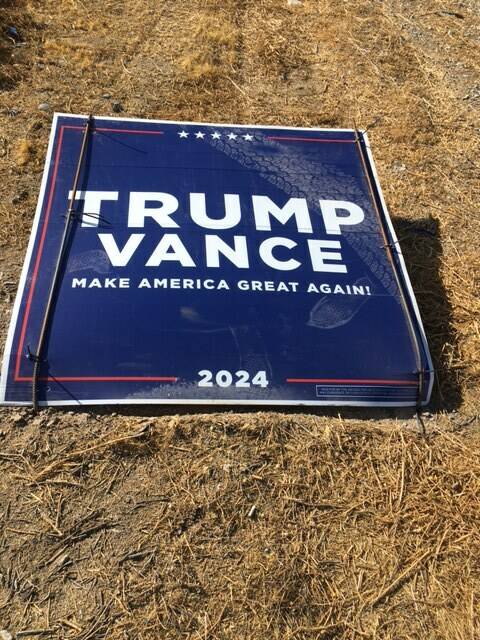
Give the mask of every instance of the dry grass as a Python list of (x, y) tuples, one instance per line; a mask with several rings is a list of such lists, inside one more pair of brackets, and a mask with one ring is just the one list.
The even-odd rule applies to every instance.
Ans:
[(428, 438), (421, 438), (391, 415), (376, 416), (375, 423), (350, 415), (317, 417), (301, 414), (221, 414), (147, 418), (100, 414), (2, 412), (0, 466), (0, 629), (47, 629), (50, 637), (95, 640), (99, 638), (231, 638), (475, 640), (479, 636), (479, 479), (478, 437), (480, 237), (478, 233), (480, 65), (478, 5), (471, 0), (446, 4), (437, 0), (387, 0), (383, 2), (322, 0), (289, 7), (284, 0), (127, 0), (93, 4), (78, 0), (32, 0), (28, 3), (0, 1), (0, 28), (13, 23), (26, 39), (22, 47), (0, 37), (0, 263), (1, 333), (5, 332), (37, 196), (51, 115), (37, 110), (42, 101), (55, 110), (109, 115), (116, 100), (128, 116), (251, 123), (368, 127), (380, 177), (414, 283), (438, 373), (434, 416), (427, 423)]
[(22, 167), (26, 165), (31, 161), (34, 154), (35, 146), (32, 141), (24, 139), (19, 140), (15, 150), (15, 159), (18, 166)]
[(67, 427), (63, 417), (49, 410), (30, 421), (28, 431), (8, 434), (6, 453), (1, 454), (7, 478), (1, 493), (4, 510), (0, 577), (3, 624), (12, 628), (50, 629), (50, 637), (213, 638), (476, 638), (480, 632), (478, 600), (480, 524), (480, 464), (478, 435), (462, 436), (443, 430), (423, 439), (403, 427), (386, 430), (353, 420), (346, 426), (315, 417), (261, 413), (244, 415), (220, 414), (149, 419), (107, 416), (101, 421), (87, 414), (70, 414)]
[(179, 64), (182, 74), (187, 78), (197, 82), (211, 81), (230, 73), (235, 59), (236, 32), (227, 16), (219, 12), (200, 16), (200, 20), (196, 15), (192, 16), (188, 27), (189, 35), (188, 44), (185, 48), (186, 52), (180, 59)]

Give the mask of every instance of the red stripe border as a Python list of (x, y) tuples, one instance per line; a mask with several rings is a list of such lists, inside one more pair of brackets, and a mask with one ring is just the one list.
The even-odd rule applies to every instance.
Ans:
[(58, 170), (59, 160), (63, 139), (64, 127), (60, 126), (57, 148), (55, 156), (53, 172), (48, 196), (46, 213), (42, 227), (35, 263), (26, 304), (21, 330), (16, 361), (14, 380), (18, 382), (22, 353), (23, 355), (24, 344), (26, 329), (30, 313), (32, 299), (37, 279), (40, 263), (42, 256), (47, 229), (50, 216)]
[(284, 136), (267, 136), (266, 139), (269, 140), (275, 140), (291, 142), (300, 142), (323, 143), (355, 143), (355, 140), (345, 139), (332, 139), (310, 138), (306, 137)]
[[(49, 376), (47, 377), (39, 377), (39, 381), (76, 382), (92, 381), (95, 382), (128, 382), (135, 381), (168, 382), (177, 382), (179, 377), (169, 376), (145, 376), (141, 377), (133, 376), (113, 376), (109, 377), (101, 376)], [(33, 377), (20, 377), (15, 380), (18, 382), (33, 382)]]
[[(162, 131), (146, 130), (136, 130), (113, 128), (100, 127), (96, 127), (92, 129), (92, 133), (99, 132), (127, 133), (137, 134), (154, 135), (162, 135), (165, 133)], [(84, 131), (83, 127), (76, 125), (62, 125), (62, 129), (71, 129)]]
[[(41, 233), (39, 244), (23, 319), (19, 341), (14, 378), (14, 382), (32, 382), (33, 378), (19, 375), (26, 331), (32, 300), (44, 247), (45, 239), (53, 202), (64, 130), (68, 129), (83, 130), (83, 127), (76, 125), (61, 125), (60, 127), (52, 177), (48, 196), (47, 207)], [(38, 378), (42, 381), (75, 382), (129, 382), (136, 381), (177, 382), (179, 377), (169, 376), (113, 376), (109, 377), (101, 376), (71, 376), (53, 377), (49, 376)], [(419, 387), (417, 382), (401, 380), (361, 379), (290, 378), (286, 378), (286, 382), (292, 384), (308, 384), (312, 383), (323, 384), (347, 384), (358, 385), (367, 384), (371, 385), (408, 386)], [(354, 140), (309, 138), (288, 136), (267, 136), (267, 140), (279, 140), (295, 142), (334, 143), (354, 143)], [(162, 135), (162, 131), (103, 128), (98, 127), (93, 130), (115, 133)]]

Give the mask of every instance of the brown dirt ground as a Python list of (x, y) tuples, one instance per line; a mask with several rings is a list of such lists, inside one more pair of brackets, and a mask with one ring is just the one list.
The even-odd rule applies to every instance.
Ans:
[[(433, 407), (422, 436), (411, 416), (397, 413), (257, 412), (177, 413), (160, 409), (73, 412), (10, 410), (0, 411), (0, 628), (22, 637), (68, 638), (77, 640), (175, 638), (208, 639), (421, 639), (475, 640), (480, 637), (480, 596), (479, 311), (480, 257), (479, 212), (480, 9), (477, 1), (397, 0), (306, 0), (292, 7), (284, 0), (110, 0), (0, 0), (0, 340), (4, 339), (37, 197), (52, 111), (113, 115), (113, 102), (120, 102), (126, 116), (307, 126), (367, 126), (384, 191), (401, 240), (439, 375)], [(3, 34), (5, 25), (16, 25), (24, 40), (16, 45)], [(51, 111), (37, 110), (46, 101)]]

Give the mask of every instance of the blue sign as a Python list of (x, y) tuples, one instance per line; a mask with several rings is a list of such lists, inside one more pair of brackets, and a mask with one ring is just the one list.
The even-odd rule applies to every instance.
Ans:
[(433, 380), (432, 366), (422, 325), (401, 252), (379, 187), (366, 133), (353, 130), (221, 125), (87, 117), (57, 114), (54, 119), (39, 201), (6, 345), (0, 388), (0, 403), (49, 405), (177, 403), (212, 404), (418, 406), (429, 401)]

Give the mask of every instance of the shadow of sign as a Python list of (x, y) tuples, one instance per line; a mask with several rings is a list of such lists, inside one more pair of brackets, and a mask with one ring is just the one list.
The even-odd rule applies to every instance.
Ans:
[(441, 278), (442, 246), (438, 222), (432, 218), (413, 220), (402, 218), (396, 218), (393, 220), (420, 311), (428, 341), (435, 371), (436, 380), (432, 394), (431, 407), (435, 409), (453, 410), (459, 406), (462, 398), (459, 371), (450, 369), (447, 346), (456, 346), (456, 336), (453, 326), (452, 309)]

